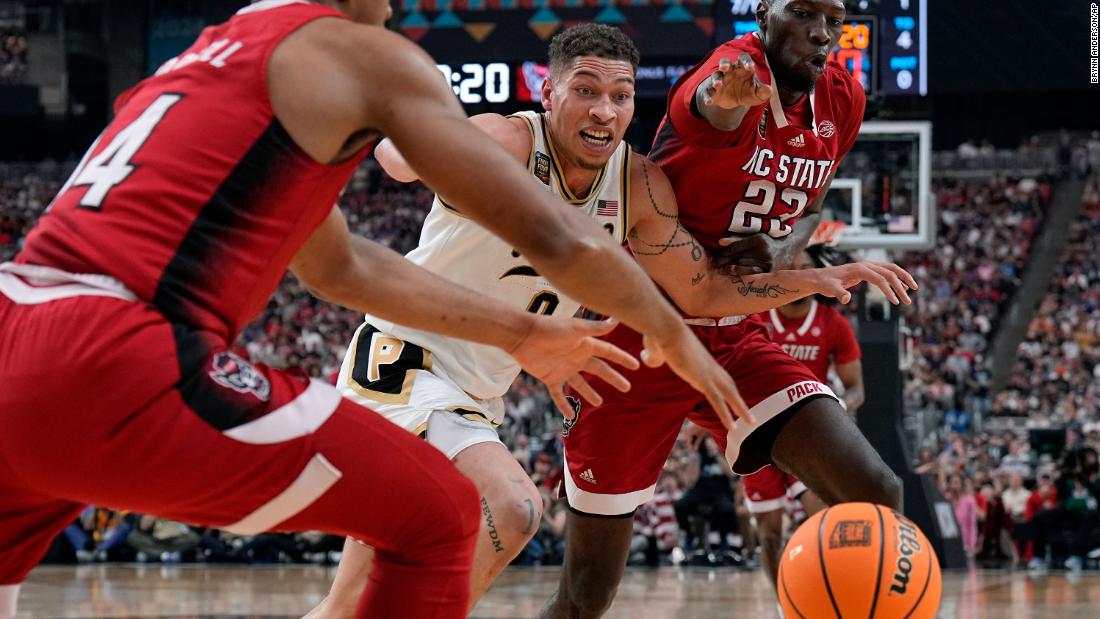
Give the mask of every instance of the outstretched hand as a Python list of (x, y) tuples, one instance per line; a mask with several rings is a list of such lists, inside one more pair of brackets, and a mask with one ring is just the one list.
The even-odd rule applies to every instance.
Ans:
[(602, 404), (603, 399), (580, 372), (598, 377), (621, 392), (627, 392), (631, 386), (629, 381), (607, 362), (632, 370), (640, 367), (638, 360), (618, 347), (597, 338), (611, 332), (618, 323), (611, 321), (596, 321), (573, 318), (567, 319), (537, 316), (531, 330), (510, 353), (528, 373), (546, 384), (551, 398), (566, 419), (573, 419), (576, 413), (564, 395), (566, 386), (594, 407)]
[(860, 261), (843, 265), (813, 270), (814, 276), (818, 277), (818, 292), (823, 295), (836, 298), (842, 303), (850, 302), (851, 295), (849, 289), (865, 281), (879, 288), (890, 302), (896, 305), (900, 303), (911, 304), (912, 301), (908, 294), (909, 290), (918, 290), (918, 285), (911, 275), (898, 265), (886, 262)]
[(736, 63), (726, 58), (720, 59), (718, 68), (713, 72), (709, 83), (704, 92), (704, 105), (714, 105), (724, 109), (733, 109), (744, 106), (753, 107), (768, 101), (772, 94), (772, 86), (762, 83), (757, 76), (754, 62), (747, 53), (742, 52)]

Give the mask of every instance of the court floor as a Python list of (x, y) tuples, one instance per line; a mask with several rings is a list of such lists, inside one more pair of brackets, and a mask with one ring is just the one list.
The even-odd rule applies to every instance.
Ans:
[[(319, 601), (326, 591), (334, 569), (314, 566), (251, 567), (93, 565), (85, 566), (45, 566), (34, 571), (22, 589), (18, 618), (183, 617), (231, 619), (237, 617), (299, 617)], [(761, 572), (666, 568), (658, 570), (629, 570), (608, 619), (720, 618), (771, 618), (776, 616), (770, 587)], [(1095, 616), (1100, 606), (1100, 573), (1069, 574), (1057, 572), (1035, 577), (1020, 571), (946, 572), (940, 619), (1075, 619)], [(470, 616), (475, 618), (516, 619), (533, 617), (556, 584), (559, 570), (554, 568), (509, 569)]]

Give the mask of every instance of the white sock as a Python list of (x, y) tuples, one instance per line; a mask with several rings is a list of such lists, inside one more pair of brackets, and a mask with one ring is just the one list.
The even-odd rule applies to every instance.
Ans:
[(14, 619), (16, 611), (16, 604), (20, 587), (20, 584), (12, 585), (0, 585), (0, 619)]

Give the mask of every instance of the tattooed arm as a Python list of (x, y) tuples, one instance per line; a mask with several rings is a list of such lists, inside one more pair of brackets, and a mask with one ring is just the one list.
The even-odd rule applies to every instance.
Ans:
[(846, 303), (850, 295), (846, 290), (866, 280), (880, 287), (893, 302), (909, 302), (904, 290), (917, 287), (908, 273), (893, 264), (861, 262), (826, 269), (790, 270), (732, 277), (722, 273), (712, 266), (704, 249), (679, 222), (675, 195), (668, 179), (657, 166), (640, 155), (632, 154), (628, 243), (639, 263), (685, 313), (695, 316), (721, 316), (749, 314), (767, 310), (813, 294), (838, 297)]

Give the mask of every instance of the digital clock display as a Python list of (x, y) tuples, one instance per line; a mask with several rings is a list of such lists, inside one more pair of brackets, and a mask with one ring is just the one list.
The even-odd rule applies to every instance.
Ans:
[(509, 65), (502, 62), (490, 63), (464, 63), (460, 65), (437, 64), (437, 67), (455, 94), (463, 104), (492, 103), (504, 103), (511, 100), (511, 82)]
[(875, 23), (873, 19), (865, 18), (853, 18), (843, 25), (842, 33), (836, 47), (828, 58), (837, 62), (850, 72), (862, 85), (865, 92), (870, 93), (874, 91), (877, 84), (876, 80), (875, 53)]

